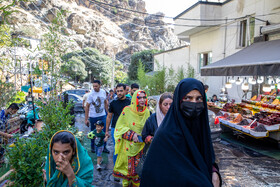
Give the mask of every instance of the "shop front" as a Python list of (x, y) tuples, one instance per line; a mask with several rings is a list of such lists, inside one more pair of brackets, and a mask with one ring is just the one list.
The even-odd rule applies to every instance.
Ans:
[[(227, 80), (222, 92), (227, 92), (230, 97), (230, 89), (232, 88), (232, 84), (240, 85), (241, 88), (244, 94), (241, 102), (237, 103), (230, 101), (223, 97), (218, 101), (213, 104), (210, 104), (209, 109), (215, 112), (219, 119), (221, 125), (257, 139), (269, 137), (277, 141), (280, 149), (280, 95), (279, 91), (280, 85), (280, 40), (275, 40), (263, 42), (255, 43), (232, 55), (205, 67), (201, 68), (201, 76), (225, 76)], [(254, 93), (250, 99), (246, 98), (248, 92)]]

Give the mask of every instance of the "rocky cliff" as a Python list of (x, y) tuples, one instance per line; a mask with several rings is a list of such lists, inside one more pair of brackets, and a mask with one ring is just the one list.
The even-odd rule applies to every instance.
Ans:
[(115, 54), (118, 59), (128, 65), (131, 55), (135, 52), (150, 49), (166, 50), (183, 45), (173, 33), (173, 29), (167, 26), (163, 21), (163, 13), (158, 13), (157, 17), (139, 12), (146, 12), (144, 0), (39, 0), (31, 2), (22, 2), (17, 5), (18, 9), (17, 13), (11, 15), (10, 22), (15, 25), (16, 30), (27, 36), (34, 38), (40, 38), (47, 31), (51, 21), (56, 17), (56, 13), (60, 10), (67, 10), (64, 14), (65, 19), (64, 24), (65, 28), (62, 32), (67, 40), (73, 44), (75, 49), (87, 47), (92, 47), (96, 48), (105, 54), (111, 55)]

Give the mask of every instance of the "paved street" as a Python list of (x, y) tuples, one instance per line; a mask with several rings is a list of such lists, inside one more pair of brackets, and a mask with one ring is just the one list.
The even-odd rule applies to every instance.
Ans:
[[(222, 141), (214, 143), (215, 152), (217, 161), (219, 165), (221, 174), (223, 179), (223, 186), (230, 187), (241, 187), (246, 186), (253, 187), (268, 186), (273, 187), (280, 186), (280, 161), (276, 159), (269, 157), (265, 156), (261, 154), (246, 148), (230, 143), (226, 141), (222, 140)], [(96, 169), (94, 172), (94, 180), (93, 184), (97, 187), (110, 186), (121, 186), (120, 183), (114, 183), (113, 178), (111, 174), (113, 169), (113, 163), (112, 159), (113, 145), (112, 139), (110, 137), (107, 147), (112, 152), (108, 155), (103, 153), (103, 157), (109, 157), (102, 165), (104, 169), (99, 173)], [(76, 126), (82, 131), (87, 132), (90, 130), (84, 124), (84, 115), (79, 113), (76, 119)], [(96, 162), (94, 159), (94, 165)]]

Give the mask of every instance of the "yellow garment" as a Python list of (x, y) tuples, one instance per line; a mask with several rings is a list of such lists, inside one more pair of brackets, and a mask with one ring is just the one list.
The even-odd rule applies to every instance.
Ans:
[(131, 101), (131, 105), (128, 106), (124, 108), (122, 112), (117, 121), (114, 134), (115, 142), (115, 154), (118, 154), (114, 169), (114, 172), (119, 172), (125, 176), (129, 176), (128, 169), (128, 156), (132, 157), (137, 155), (144, 147), (146, 143), (135, 143), (122, 138), (122, 135), (131, 130), (135, 132), (139, 135), (141, 135), (144, 125), (147, 119), (150, 115), (150, 113), (148, 109), (147, 108), (147, 102), (148, 98), (146, 101), (146, 106), (142, 112), (138, 112), (137, 110), (138, 100), (137, 98), (142, 91), (138, 89), (134, 94)]
[(123, 179), (122, 183), (123, 185), (121, 186), (126, 187), (131, 186), (131, 183), (133, 187), (137, 187), (140, 186), (140, 183), (135, 183), (131, 180), (129, 180)]

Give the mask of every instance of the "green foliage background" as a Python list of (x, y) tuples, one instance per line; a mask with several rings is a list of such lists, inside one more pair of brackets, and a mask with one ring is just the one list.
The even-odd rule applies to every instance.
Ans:
[(154, 49), (150, 50), (145, 50), (140, 52), (134, 53), (131, 57), (130, 66), (129, 64), (128, 72), (128, 76), (130, 80), (137, 80), (138, 78), (137, 73), (140, 62), (142, 63), (144, 68), (145, 72), (148, 72), (153, 71), (153, 54), (154, 54), (160, 51)]
[(148, 95), (159, 95), (165, 92), (174, 92), (176, 86), (182, 79), (187, 78), (195, 78), (195, 72), (193, 67), (189, 64), (187, 70), (182, 66), (175, 71), (172, 66), (169, 68), (164, 67), (166, 66), (161, 66), (157, 64), (159, 70), (153, 73), (155, 74), (151, 75), (146, 74), (144, 65), (143, 65), (141, 61), (139, 64), (137, 73), (138, 81), (140, 85), (141, 89), (145, 90)]
[[(75, 79), (75, 75), (78, 80), (82, 80), (89, 79), (89, 75), (88, 72), (91, 71), (91, 78), (100, 79), (102, 83), (107, 85), (111, 82), (113, 59), (108, 56), (103, 54), (98, 50), (94, 48), (85, 48), (80, 51), (74, 51), (66, 54), (61, 57), (63, 62), (62, 67), (62, 73)], [(126, 80), (127, 76), (123, 71), (123, 65), (119, 61), (115, 61), (115, 81), (118, 83)], [(77, 67), (76, 70), (78, 71), (73, 71), (76, 69), (72, 67)]]

